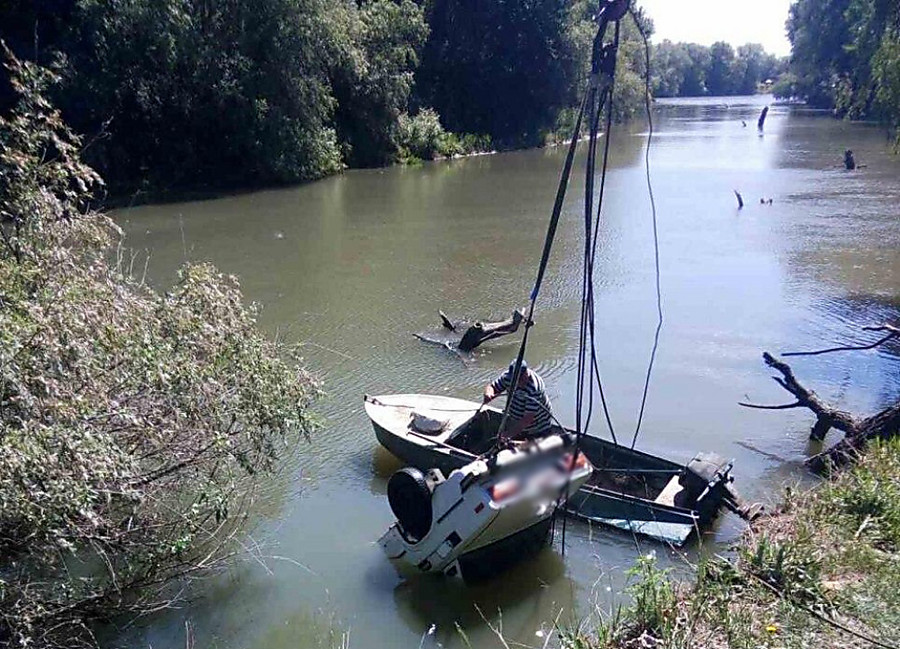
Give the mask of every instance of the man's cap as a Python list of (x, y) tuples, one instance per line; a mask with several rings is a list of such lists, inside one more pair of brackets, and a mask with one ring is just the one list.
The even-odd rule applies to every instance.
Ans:
[[(516, 360), (513, 360), (510, 364), (508, 368), (508, 373), (511, 379), (514, 374), (516, 365)], [(521, 371), (525, 372), (528, 368), (527, 362), (523, 358), (521, 365)]]

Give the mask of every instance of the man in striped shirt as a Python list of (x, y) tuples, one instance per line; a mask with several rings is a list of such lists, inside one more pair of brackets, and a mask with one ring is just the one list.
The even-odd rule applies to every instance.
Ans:
[[(509, 405), (509, 416), (505, 437), (513, 439), (526, 439), (546, 436), (550, 433), (552, 414), (550, 403), (545, 391), (544, 381), (537, 373), (529, 369), (523, 359), (519, 377), (518, 386), (512, 393), (512, 399)], [(485, 388), (482, 403), (487, 403), (509, 389), (515, 369), (515, 361), (513, 361), (507, 370)]]

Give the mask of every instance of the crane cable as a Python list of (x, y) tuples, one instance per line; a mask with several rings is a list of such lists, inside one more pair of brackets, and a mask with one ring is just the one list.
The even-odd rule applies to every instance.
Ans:
[(648, 37), (635, 11), (630, 6), (628, 11), (643, 41), (645, 56), (645, 109), (649, 125), (647, 145), (645, 152), (645, 165), (648, 193), (651, 205), (653, 232), (657, 323), (643, 388), (640, 408), (631, 445), (631, 450), (635, 447), (642, 426), (651, 377), (658, 349), (661, 330), (664, 322), (663, 315), (657, 213), (651, 178), (650, 165), (650, 149), (654, 130), (650, 100), (650, 50)]
[[(576, 148), (586, 107), (596, 99), (601, 72), (610, 79), (610, 86), (615, 73), (615, 59), (618, 43), (621, 19), (629, 8), (629, 0), (606, 0), (599, 12), (597, 17), (599, 25), (593, 44), (590, 86), (581, 104), (558, 187), (553, 209), (546, 236), (536, 279), (531, 293), (528, 315), (525, 320), (525, 329), (510, 380), (507, 399), (498, 431), (497, 444), (498, 449), (505, 442), (504, 435), (507, 428), (511, 404), (517, 388), (530, 328), (533, 324), (533, 315), (536, 302), (546, 269), (562, 210)], [(615, 41), (613, 46), (604, 45), (603, 41), (607, 27), (612, 20), (616, 23)], [(608, 86), (600, 97), (612, 98)], [(595, 151), (596, 128), (594, 128), (592, 150)], [(599, 113), (599, 109), (595, 114), (592, 110), (591, 121), (593, 123)], [(605, 165), (608, 154), (608, 143), (607, 146), (603, 172), (605, 178)], [(593, 178), (591, 174), (589, 186), (593, 187)], [(591, 203), (586, 201), (589, 215)], [(576, 431), (579, 436), (582, 431)], [(605, 181), (601, 181), (602, 188)]]
[(504, 440), (503, 435), (507, 427), (511, 404), (515, 393), (517, 389), (529, 333), (533, 320), (534, 309), (546, 269), (562, 210), (581, 129), (581, 124), (588, 101), (588, 93), (586, 93), (579, 110), (558, 186), (553, 209), (545, 238), (543, 252), (536, 279), (529, 300), (529, 310), (524, 322), (525, 326), (522, 340), (517, 355), (513, 372), (508, 390), (508, 395), (498, 432), (498, 445), (502, 444)]
[[(503, 444), (513, 396), (517, 389), (535, 306), (546, 269), (561, 214), (583, 118), (587, 109), (589, 113), (589, 136), (585, 183), (585, 238), (578, 368), (578, 390), (576, 396), (576, 455), (580, 450), (581, 442), (590, 424), (593, 412), (594, 399), (592, 384), (596, 382), (606, 422), (614, 443), (618, 444), (601, 378), (596, 349), (593, 274), (598, 244), (609, 157), (612, 126), (615, 61), (620, 39), (620, 17), (615, 19), (615, 35), (611, 45), (603, 45), (603, 37), (609, 20), (602, 21), (594, 42), (591, 82), (579, 109), (561, 176), (534, 286), (531, 292), (523, 337), (519, 348), (510, 382), (510, 389), (498, 432), (498, 446)], [(627, 13), (631, 16), (644, 43), (645, 57), (645, 106), (649, 127), (645, 161), (647, 183), (652, 213), (657, 321), (641, 397), (640, 407), (631, 446), (635, 447), (642, 425), (663, 322), (657, 215), (649, 164), (649, 157), (653, 126), (650, 104), (650, 55), (648, 38), (635, 11), (626, 3)], [(596, 218), (593, 209), (594, 181), (599, 120), (604, 104), (607, 108), (605, 138)], [(607, 68), (609, 83), (598, 94), (598, 82), (601, 56), (611, 60), (611, 68)], [(587, 412), (582, 422), (586, 385), (587, 389)], [(563, 521), (562, 544), (564, 553), (566, 525)], [(590, 355), (586, 354), (590, 339)], [(568, 483), (561, 497), (568, 491)]]
[[(602, 382), (596, 350), (594, 289), (593, 280), (594, 266), (598, 244), (609, 157), (612, 128), (614, 83), (616, 78), (611, 74), (609, 84), (602, 95), (591, 133), (586, 175), (585, 210), (585, 245), (582, 293), (582, 317), (579, 350), (579, 397), (576, 401), (576, 430), (580, 438), (588, 431), (593, 411), (593, 391), (590, 386), (593, 378), (596, 382), (606, 422), (614, 443), (618, 444)], [(596, 164), (596, 143), (600, 111), (605, 103), (607, 107), (605, 129), (605, 138), (596, 216), (592, 225), (594, 183)], [(584, 425), (580, 425), (584, 386), (588, 387), (588, 407)], [(616, 52), (619, 44), (620, 26), (618, 20), (611, 51)], [(590, 369), (585, 368), (588, 337), (590, 341)]]
[[(599, 394), (609, 430), (614, 442), (618, 444), (609, 412), (600, 374), (596, 350), (593, 274), (602, 215), (602, 207), (607, 175), (612, 125), (616, 57), (620, 39), (620, 21), (616, 20), (613, 41), (608, 46), (602, 43), (605, 28), (601, 26), (594, 44), (594, 53), (592, 65), (591, 88), (589, 95), (590, 123), (585, 178), (584, 215), (584, 246), (581, 319), (580, 324), (578, 370), (576, 401), (576, 433), (575, 454), (580, 453), (583, 438), (590, 425), (594, 407), (593, 380), (597, 382)], [(599, 120), (605, 104), (606, 112), (604, 152), (601, 167), (597, 210), (594, 218), (594, 188)], [(565, 555), (567, 521), (564, 517), (561, 535), (561, 552)], [(597, 87), (602, 72), (607, 83), (598, 94)], [(568, 482), (560, 496), (560, 501), (567, 495), (569, 487)], [(587, 408), (585, 413), (585, 390), (587, 394)], [(590, 340), (590, 353), (588, 356), (588, 340)]]

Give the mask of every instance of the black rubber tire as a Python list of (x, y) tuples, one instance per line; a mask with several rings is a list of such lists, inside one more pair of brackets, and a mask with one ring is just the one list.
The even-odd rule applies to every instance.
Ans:
[(403, 529), (412, 540), (417, 541), (422, 539), (430, 530), (432, 523), (431, 491), (428, 487), (422, 472), (415, 468), (407, 467), (394, 473), (388, 481), (387, 490), (389, 503), (394, 514)]

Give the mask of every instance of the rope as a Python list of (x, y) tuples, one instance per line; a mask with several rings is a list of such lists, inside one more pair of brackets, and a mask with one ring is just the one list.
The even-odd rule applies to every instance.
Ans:
[(587, 94), (579, 110), (563, 169), (560, 179), (548, 229), (545, 238), (542, 256), (534, 286), (530, 295), (529, 311), (525, 321), (525, 329), (517, 356), (506, 403), (498, 433), (498, 443), (501, 443), (508, 423), (510, 408), (514, 394), (518, 388), (518, 382), (529, 333), (533, 320), (534, 309), (546, 269), (561, 214), (579, 136), (587, 99)]
[[(591, 346), (591, 364), (593, 377), (596, 381), (606, 422), (614, 443), (618, 444), (615, 431), (609, 411), (600, 373), (596, 349), (595, 326), (594, 289), (593, 278), (594, 266), (599, 239), (599, 234), (602, 215), (602, 207), (605, 190), (612, 130), (614, 78), (606, 92), (606, 100), (608, 101), (604, 150), (601, 172), (601, 180), (596, 217), (589, 263), (588, 292), (590, 306), (589, 313), (589, 326)], [(618, 49), (619, 39), (619, 26), (617, 22), (615, 36), (614, 47)], [(591, 398), (589, 404), (589, 420), (593, 404), (593, 392), (590, 391)]]
[(648, 192), (651, 204), (653, 231), (655, 271), (656, 302), (658, 318), (643, 388), (640, 408), (631, 445), (631, 450), (635, 447), (640, 431), (643, 420), (651, 377), (658, 349), (660, 335), (663, 324), (663, 319), (659, 245), (656, 204), (652, 184), (649, 160), (653, 131), (653, 123), (650, 102), (650, 49), (647, 35), (633, 9), (629, 7), (628, 11), (644, 43), (645, 57), (645, 106), (649, 127), (647, 146), (645, 153), (645, 164)]
[[(578, 386), (576, 394), (576, 453), (580, 453), (582, 439), (590, 425), (594, 403), (592, 380), (596, 378), (602, 405), (608, 427), (615, 443), (617, 442), (602, 384), (596, 350), (593, 276), (609, 158), (612, 125), (615, 60), (620, 38), (620, 22), (616, 19), (614, 39), (611, 46), (604, 46), (602, 40), (606, 25), (601, 25), (594, 43), (590, 97), (590, 126), (587, 159), (585, 173), (584, 226), (585, 234), (583, 260), (582, 302), (579, 341), (578, 374)], [(596, 173), (596, 157), (599, 122), (604, 104), (607, 108), (604, 152), (601, 170), (596, 223), (593, 217), (594, 180)], [(598, 95), (597, 83), (602, 72), (609, 81)], [(564, 518), (562, 532), (562, 551), (564, 555), (567, 522)], [(587, 391), (587, 408), (585, 413), (585, 391)], [(590, 342), (590, 353), (588, 356), (588, 338)], [(564, 493), (568, 491), (567, 483)]]

